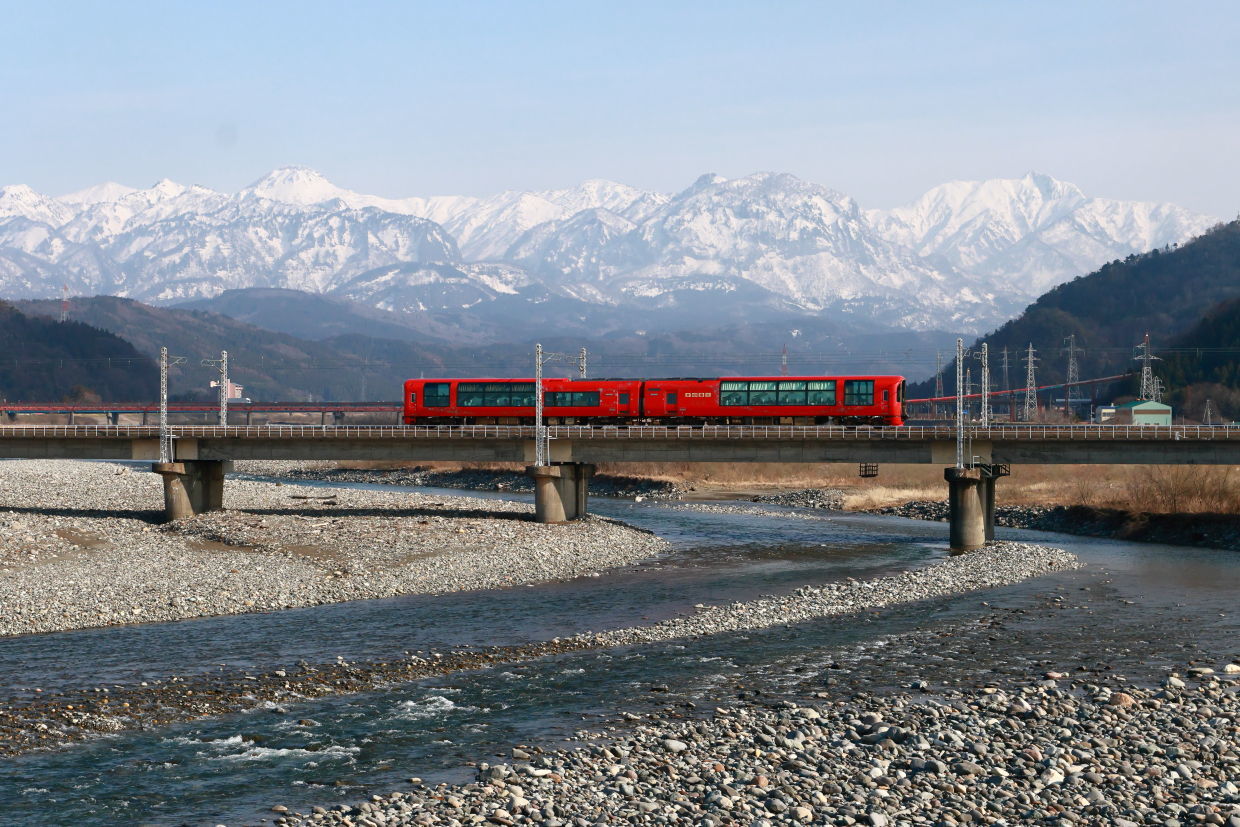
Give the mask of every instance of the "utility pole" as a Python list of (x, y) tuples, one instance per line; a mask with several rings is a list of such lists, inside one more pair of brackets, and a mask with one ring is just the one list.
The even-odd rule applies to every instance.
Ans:
[(1065, 415), (1070, 419), (1074, 410), (1074, 404), (1077, 400), (1076, 392), (1080, 377), (1078, 355), (1079, 350), (1076, 345), (1074, 333), (1064, 340), (1065, 346), (1064, 351), (1068, 356), (1067, 378), (1065, 388)]
[(1002, 387), (1008, 408), (1009, 419), (1015, 420), (1015, 409), (1014, 398), (1010, 392), (1011, 388), (1009, 377), (1009, 362), (1008, 349), (1005, 345), (1002, 349)]
[(971, 376), (971, 367), (965, 368), (965, 397), (966, 417), (971, 419), (972, 413), (972, 404), (971, 397), (973, 393), (973, 388)]
[(958, 337), (956, 351), (956, 423), (957, 434), (956, 457), (956, 469), (964, 468), (964, 436), (965, 432), (963, 366), (964, 354), (963, 339)]
[[(935, 395), (936, 399), (941, 399), (945, 395), (943, 377), (943, 372), (942, 355), (941, 351), (936, 351)], [(935, 419), (939, 418), (942, 410), (940, 401), (935, 401), (933, 405)]]
[(220, 377), (218, 381), (211, 384), (219, 388), (219, 410), (218, 421), (220, 426), (228, 426), (229, 377), (228, 373), (229, 367), (228, 351), (222, 351), (220, 359), (214, 360), (206, 359), (202, 360), (203, 366), (218, 366)]
[(1160, 357), (1154, 357), (1151, 350), (1149, 333), (1146, 333), (1142, 343), (1134, 347), (1134, 358), (1142, 363), (1141, 381), (1139, 399), (1157, 401), (1158, 389), (1153, 372), (1152, 362)]
[(160, 463), (172, 463), (174, 454), (171, 434), (168, 419), (168, 398), (169, 370), (170, 366), (182, 364), (186, 361), (186, 357), (169, 357), (168, 348), (162, 346), (160, 356), (160, 414), (159, 429)]
[(981, 383), (982, 387), (981, 394), (980, 423), (984, 427), (988, 427), (991, 423), (993, 416), (991, 402), (991, 396), (988, 349), (988, 343), (983, 342), (980, 354), (981, 370)]
[(579, 371), (584, 374), (585, 366), (585, 351), (584, 347), (575, 357), (564, 353), (545, 352), (540, 343), (535, 346), (535, 465), (540, 467), (550, 465), (549, 441), (544, 423), (544, 396), (542, 388), (543, 366), (548, 362), (559, 360), (567, 362), (577, 362)]
[(1036, 360), (1035, 353), (1032, 343), (1029, 343), (1026, 363), (1027, 371), (1023, 410), (1023, 419), (1027, 422), (1032, 422), (1036, 416), (1037, 409), (1035, 364)]

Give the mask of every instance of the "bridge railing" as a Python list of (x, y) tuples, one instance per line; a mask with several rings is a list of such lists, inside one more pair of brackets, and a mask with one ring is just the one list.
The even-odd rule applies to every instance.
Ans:
[[(777, 425), (682, 426), (548, 426), (551, 439), (712, 440), (771, 440), (804, 439), (858, 441), (893, 440), (922, 441), (955, 441), (957, 432), (950, 426), (857, 427)], [(239, 426), (180, 425), (169, 428), (175, 437), (210, 439), (455, 439), (488, 440), (534, 439), (533, 426), (485, 425), (455, 426), (273, 425)], [(1173, 426), (1123, 425), (1061, 425), (1005, 424), (966, 428), (966, 437), (975, 441), (1111, 441), (1240, 440), (1240, 426), (1177, 425)], [(160, 433), (157, 426), (54, 425), (12, 426), (0, 425), (0, 439), (26, 438), (33, 439), (156, 439)]]

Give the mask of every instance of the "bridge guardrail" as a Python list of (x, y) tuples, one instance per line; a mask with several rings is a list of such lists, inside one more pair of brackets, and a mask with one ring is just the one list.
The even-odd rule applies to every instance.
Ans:
[[(670, 439), (701, 440), (736, 439), (744, 440), (793, 439), (955, 441), (956, 429), (949, 426), (855, 427), (827, 426), (758, 425), (687, 427), (651, 426), (559, 426), (547, 427), (551, 439)], [(482, 425), (466, 426), (341, 426), (283, 425), (233, 426), (180, 425), (169, 428), (174, 437), (219, 439), (534, 439), (533, 426)], [(1240, 440), (1240, 426), (1047, 425), (1007, 424), (984, 427), (966, 427), (965, 436), (975, 441), (1035, 441), (1142, 440), (1169, 441)], [(0, 426), (0, 438), (156, 439), (160, 435), (158, 426), (51, 425), (29, 426)]]

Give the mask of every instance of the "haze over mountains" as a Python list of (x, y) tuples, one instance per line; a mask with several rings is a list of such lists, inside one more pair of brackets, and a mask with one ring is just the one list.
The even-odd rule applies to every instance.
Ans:
[(794, 324), (797, 317), (838, 320), (843, 327), (979, 330), (1003, 321), (1047, 289), (1120, 257), (1186, 241), (1218, 221), (1173, 205), (1117, 201), (1086, 196), (1076, 186), (1045, 176), (943, 184), (909, 205), (891, 210), (864, 209), (846, 194), (784, 174), (760, 173), (730, 180), (708, 174), (673, 196), (597, 179), (563, 190), (391, 199), (345, 191), (310, 169), (280, 168), (234, 195), (165, 180), (141, 191), (110, 182), (56, 199), (19, 185), (0, 188), (0, 297), (51, 298), (65, 285), (76, 295), (110, 294), (163, 304), (209, 299), (229, 290), (280, 288), (308, 291), (390, 312), (431, 333), (476, 330), (481, 340), (496, 341), (503, 329), (522, 339), (552, 320), (600, 335), (768, 318)]

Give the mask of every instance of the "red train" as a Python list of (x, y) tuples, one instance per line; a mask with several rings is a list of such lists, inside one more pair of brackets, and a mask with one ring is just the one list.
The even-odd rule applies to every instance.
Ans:
[[(775, 376), (640, 380), (594, 380), (547, 378), (543, 380), (545, 424), (605, 425), (655, 424), (666, 425), (788, 424), (902, 425), (905, 379), (899, 376)], [(535, 411), (534, 379), (417, 379), (404, 382), (404, 424), (533, 424)]]

